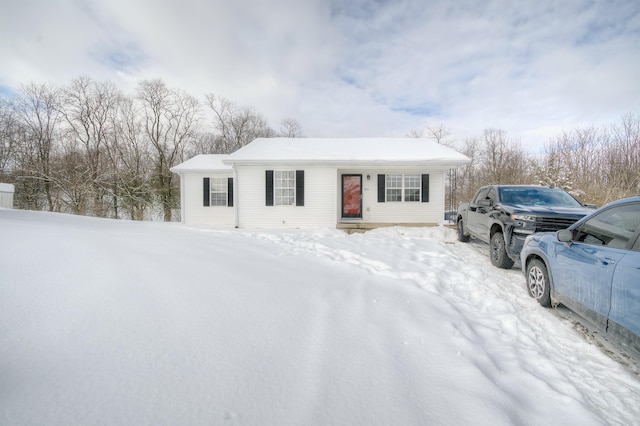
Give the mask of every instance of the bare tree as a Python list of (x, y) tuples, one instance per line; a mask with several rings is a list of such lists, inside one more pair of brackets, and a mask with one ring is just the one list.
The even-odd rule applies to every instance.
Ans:
[[(411, 137), (421, 137), (426, 138), (440, 144), (451, 147), (453, 146), (453, 141), (448, 138), (452, 135), (452, 131), (441, 124), (437, 126), (429, 126), (422, 130), (410, 132)], [(458, 174), (456, 169), (449, 169), (445, 175), (445, 204), (450, 211), (457, 209), (458, 199), (458, 193), (457, 186)]]
[(168, 88), (162, 80), (146, 80), (139, 83), (137, 90), (137, 98), (141, 106), (144, 133), (154, 149), (154, 160), (153, 187), (162, 207), (164, 220), (171, 221), (172, 217), (172, 209), (176, 208), (178, 190), (175, 184), (173, 176), (169, 169), (182, 160), (185, 148), (196, 133), (199, 122), (199, 103), (195, 98), (179, 90)]
[(479, 163), (480, 149), (480, 142), (478, 138), (470, 138), (465, 140), (461, 152), (471, 160), (467, 165), (460, 167), (456, 170), (456, 198), (459, 200), (470, 200), (478, 188)]
[(93, 194), (93, 212), (96, 216), (105, 217), (109, 204), (105, 205), (105, 197), (109, 191), (109, 172), (105, 154), (107, 142), (112, 132), (110, 116), (114, 113), (122, 96), (111, 82), (96, 82), (87, 77), (81, 77), (72, 80), (71, 85), (64, 90), (64, 101), (63, 114), (69, 127), (70, 137), (74, 140), (83, 148), (87, 173)]
[(440, 144), (448, 146), (452, 146), (454, 142), (449, 139), (452, 133), (451, 130), (441, 124), (434, 127), (427, 127), (426, 132), (426, 137)]
[(111, 141), (107, 146), (107, 152), (112, 169), (115, 170), (114, 199), (121, 201), (114, 206), (116, 217), (118, 216), (118, 210), (121, 206), (131, 220), (143, 220), (146, 212), (153, 201), (153, 195), (152, 178), (150, 172), (153, 168), (149, 147), (143, 131), (143, 123), (139, 118), (132, 99), (128, 98), (123, 98), (115, 115), (112, 116), (112, 125), (114, 130)]
[(8, 100), (0, 97), (0, 177), (7, 176), (11, 169), (15, 168), (15, 164), (16, 154), (20, 143), (25, 137), (25, 133), (24, 128), (19, 121), (13, 108)]
[(24, 201), (29, 208), (41, 209), (40, 196), (44, 196), (48, 210), (53, 212), (56, 208), (55, 192), (51, 163), (56, 150), (55, 142), (59, 132), (62, 118), (60, 112), (60, 90), (52, 86), (31, 84), (20, 87), (14, 105), (17, 116), (26, 129), (26, 136), (20, 148), (20, 158), (21, 178), (25, 183), (22, 194), (26, 197)]
[(294, 138), (298, 138), (303, 137), (302, 128), (298, 121), (291, 117), (287, 117), (281, 121), (281, 130), (279, 136), (283, 137)]
[(640, 115), (635, 115), (630, 113), (623, 116), (619, 123), (615, 124), (610, 127), (611, 138), (607, 147), (606, 158), (607, 182), (612, 194), (616, 198), (620, 198), (640, 193)]
[(206, 103), (214, 114), (214, 126), (219, 133), (216, 139), (216, 153), (231, 153), (251, 142), (253, 140), (260, 137), (273, 137), (277, 134), (268, 126), (265, 118), (250, 107), (240, 107), (233, 102), (225, 98), (211, 94), (206, 94)]
[(584, 127), (562, 132), (558, 137), (551, 139), (546, 149), (548, 153), (555, 153), (559, 167), (573, 179), (573, 193), (578, 196), (582, 201), (599, 204), (604, 198), (598, 188), (602, 187), (604, 174), (602, 157), (608, 136), (602, 129), (594, 126)]
[(528, 176), (528, 170), (526, 158), (526, 154), (518, 142), (507, 139), (505, 130), (487, 129), (484, 132), (483, 142), (484, 146), (480, 155), (481, 163), (479, 171), (483, 184), (501, 183), (506, 184), (513, 184), (526, 183)]
[(436, 126), (428, 126), (424, 128), (414, 129), (407, 133), (407, 137), (412, 138), (426, 138), (434, 141), (439, 144), (442, 144), (448, 146), (453, 146), (453, 141), (449, 139), (452, 133), (450, 129), (441, 124)]
[(52, 162), (52, 167), (55, 171), (54, 176), (56, 187), (58, 190), (58, 198), (60, 206), (60, 210), (78, 215), (88, 215), (89, 202), (92, 196), (92, 176), (91, 171), (86, 164), (86, 155), (75, 147), (75, 143), (67, 142), (59, 154), (55, 156)]
[(547, 148), (547, 154), (540, 160), (532, 160), (533, 178), (536, 184), (548, 186), (553, 186), (561, 188), (571, 193), (576, 196), (580, 196), (581, 194), (573, 189), (573, 179), (570, 171), (568, 171), (566, 166), (561, 163), (557, 152), (552, 149)]
[(425, 129), (423, 128), (421, 129), (413, 129), (409, 131), (406, 135), (406, 137), (411, 138), (422, 138), (424, 137)]

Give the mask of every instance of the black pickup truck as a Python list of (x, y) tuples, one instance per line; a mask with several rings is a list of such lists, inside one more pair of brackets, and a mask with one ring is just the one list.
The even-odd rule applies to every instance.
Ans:
[(566, 228), (592, 211), (593, 206), (582, 204), (567, 192), (559, 188), (540, 186), (510, 185), (491, 185), (480, 188), (470, 203), (461, 203), (458, 208), (456, 224), (458, 241), (467, 242), (471, 236), (489, 244), (491, 262), (495, 267), (510, 269), (518, 258), (526, 237), (537, 232), (555, 231)]

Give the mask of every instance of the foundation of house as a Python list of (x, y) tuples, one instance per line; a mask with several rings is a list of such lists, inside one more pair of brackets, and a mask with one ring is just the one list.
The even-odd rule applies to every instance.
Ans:
[(344, 231), (349, 234), (358, 233), (363, 233), (369, 230), (385, 227), (399, 226), (402, 227), (428, 227), (437, 226), (437, 223), (387, 223), (355, 222), (341, 222), (337, 224), (337, 228)]

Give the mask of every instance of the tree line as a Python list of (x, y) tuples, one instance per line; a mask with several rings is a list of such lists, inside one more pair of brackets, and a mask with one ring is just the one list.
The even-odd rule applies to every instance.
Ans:
[(178, 182), (170, 168), (195, 155), (203, 153), (231, 153), (256, 138), (278, 136), (301, 137), (301, 127), (294, 118), (285, 118), (277, 131), (269, 126), (264, 116), (251, 107), (244, 107), (216, 94), (206, 94), (204, 103), (180, 89), (170, 87), (160, 79), (139, 81), (133, 95), (126, 95), (109, 82), (96, 81), (86, 77), (79, 77), (62, 87), (46, 84), (30, 84), (21, 86), (13, 95), (0, 97), (0, 181), (16, 185), (14, 203), (16, 208), (139, 220), (155, 218), (171, 221), (179, 207)]
[[(263, 115), (251, 107), (241, 106), (230, 100), (212, 93), (205, 94), (203, 102), (159, 79), (139, 81), (132, 95), (124, 94), (111, 83), (80, 76), (63, 87), (45, 84), (24, 84), (13, 94), (0, 96), (0, 181), (15, 184), (14, 204), (16, 208), (138, 220), (151, 219), (173, 220), (179, 208), (179, 187), (177, 178), (169, 169), (199, 153), (231, 153), (259, 137), (303, 137), (301, 126), (294, 118), (283, 118), (277, 131), (271, 128)], [(530, 154), (502, 129), (485, 129), (482, 135), (456, 142), (451, 139), (451, 131), (443, 126), (410, 131), (406, 136), (427, 138), (453, 147), (471, 158), (470, 164), (448, 172), (446, 197), (448, 209), (455, 209), (458, 202), (469, 200), (480, 186), (487, 184), (541, 184), (562, 187), (584, 202), (602, 205), (612, 200), (640, 193), (640, 115), (628, 113), (612, 124), (571, 129), (549, 139), (540, 154)]]
[(469, 164), (452, 171), (447, 176), (447, 209), (455, 210), (459, 201), (470, 201), (479, 187), (491, 184), (536, 184), (561, 187), (583, 202), (600, 206), (617, 199), (640, 194), (640, 114), (629, 113), (622, 116), (617, 122), (600, 126), (593, 125), (564, 131), (548, 140), (539, 154), (530, 154), (517, 139), (510, 138), (503, 129), (486, 129), (481, 136), (469, 138), (457, 144), (450, 139), (451, 131), (441, 126), (411, 131), (408, 136), (415, 137), (424, 137), (455, 148), (471, 159)]

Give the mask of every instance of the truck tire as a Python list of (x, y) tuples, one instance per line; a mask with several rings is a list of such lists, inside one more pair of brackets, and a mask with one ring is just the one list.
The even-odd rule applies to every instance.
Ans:
[(464, 228), (462, 220), (458, 220), (456, 225), (457, 231), (457, 237), (458, 241), (463, 242), (468, 242), (470, 238), (470, 236), (464, 234)]
[(506, 252), (505, 241), (502, 232), (495, 232), (492, 236), (490, 242), (490, 259), (492, 264), (497, 267), (503, 269), (509, 269), (513, 267), (514, 261), (509, 258)]

